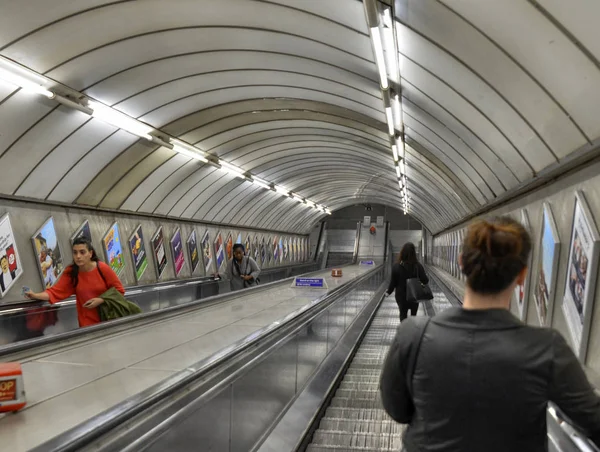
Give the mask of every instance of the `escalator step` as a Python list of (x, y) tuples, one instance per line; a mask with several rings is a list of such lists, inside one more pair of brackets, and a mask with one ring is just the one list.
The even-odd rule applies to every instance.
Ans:
[(402, 434), (404, 429), (402, 425), (391, 420), (389, 421), (385, 420), (383, 421), (352, 420), (336, 418), (323, 418), (319, 426), (319, 430), (324, 431), (330, 431), (354, 433), (392, 434)]
[(349, 407), (334, 407), (330, 406), (326, 411), (325, 418), (339, 418), (349, 420), (381, 421), (390, 421), (391, 419), (387, 413), (381, 408), (361, 409)]
[(399, 451), (402, 447), (402, 435), (398, 434), (382, 434), (358, 433), (336, 432), (325, 432), (318, 430), (314, 433), (312, 445), (327, 445), (351, 447), (374, 448), (378, 450), (394, 450)]

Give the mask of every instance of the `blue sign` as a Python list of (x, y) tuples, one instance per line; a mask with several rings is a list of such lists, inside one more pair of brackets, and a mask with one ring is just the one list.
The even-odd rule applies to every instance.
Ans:
[(376, 264), (375, 263), (373, 260), (362, 261), (361, 259), (360, 264), (361, 265), (367, 265), (371, 266)]
[(317, 287), (321, 288), (325, 287), (325, 282), (323, 278), (296, 278), (295, 282), (295, 286), (298, 287)]

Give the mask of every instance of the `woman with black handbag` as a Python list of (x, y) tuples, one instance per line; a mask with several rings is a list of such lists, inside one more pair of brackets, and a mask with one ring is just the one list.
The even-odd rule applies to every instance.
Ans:
[(418, 301), (427, 299), (431, 299), (430, 292), (426, 286), (430, 281), (422, 265), (418, 262), (417, 258), (416, 249), (413, 243), (408, 242), (403, 247), (400, 253), (398, 263), (394, 264), (390, 283), (387, 293), (389, 295), (395, 290), (396, 301), (400, 310), (400, 320), (402, 321), (407, 318), (409, 309), (412, 316), (416, 316), (418, 309)]

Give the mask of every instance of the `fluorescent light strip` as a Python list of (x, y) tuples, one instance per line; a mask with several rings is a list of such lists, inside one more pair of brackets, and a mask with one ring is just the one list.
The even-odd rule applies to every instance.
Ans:
[(403, 159), (402, 162), (401, 160), (399, 164), (400, 168), (400, 171), (402, 175), (404, 175), (406, 174), (405, 170), (405, 166), (404, 161)]
[(205, 157), (203, 152), (193, 146), (176, 139), (170, 140), (173, 145), (173, 149), (174, 151), (205, 163), (209, 161)]
[(224, 161), (219, 161), (222, 170), (235, 176), (239, 178), (245, 179), (246, 178), (244, 170), (229, 163)]
[(396, 172), (398, 178), (401, 178), (402, 176), (400, 169), (400, 167), (399, 166), (395, 166)]
[(271, 190), (271, 188), (270, 184), (266, 181), (260, 178), (253, 176), (252, 179), (252, 181), (261, 187), (264, 188)]
[(275, 185), (275, 191), (280, 194), (287, 196), (289, 196), (289, 192), (290, 192), (287, 188), (277, 185)]
[(394, 97), (393, 102), (393, 106), (394, 110), (393, 110), (395, 122), (394, 124), (396, 129), (400, 130), (402, 129), (401, 112), (399, 95), (397, 93)]
[(304, 203), (305, 202), (304, 198), (303, 198), (300, 196), (294, 193), (293, 192), (292, 197), (293, 199), (300, 202)]
[(384, 27), (382, 31), (382, 34), (386, 59), (386, 66), (392, 79), (393, 80), (397, 81), (397, 74), (398, 74), (396, 58), (396, 52), (395, 48), (393, 30), (392, 28)]
[(395, 132), (394, 125), (394, 120), (393, 116), (392, 109), (391, 107), (386, 107), (385, 111), (387, 119), (389, 134), (390, 136), (394, 136)]
[(90, 100), (87, 105), (93, 110), (92, 116), (135, 135), (149, 140), (153, 140), (150, 134), (153, 128), (115, 109), (96, 101)]
[(392, 150), (393, 154), (394, 162), (398, 162), (399, 159), (397, 145), (393, 144), (395, 145), (392, 145)]
[(380, 77), (380, 81), (382, 89), (388, 89), (389, 85), (388, 83), (387, 72), (385, 63), (385, 59), (380, 31), (378, 27), (372, 27), (371, 30), (372, 37), (375, 53), (375, 57)]
[(26, 91), (44, 96), (51, 99), (55, 97), (54, 93), (49, 90), (44, 86), (50, 82), (48, 79), (33, 71), (4, 57), (0, 57), (0, 79), (10, 84), (21, 88)]

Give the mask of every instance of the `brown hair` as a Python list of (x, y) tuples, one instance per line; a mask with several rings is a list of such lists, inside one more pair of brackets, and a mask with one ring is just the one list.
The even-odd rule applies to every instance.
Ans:
[(476, 222), (469, 227), (468, 232), (463, 244), (462, 263), (462, 271), (467, 277), (467, 284), (474, 291), (481, 294), (495, 294), (503, 291), (509, 287), (518, 275), (527, 265), (529, 255), (531, 251), (531, 239), (528, 233), (521, 224), (509, 217), (504, 216)]

